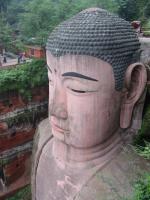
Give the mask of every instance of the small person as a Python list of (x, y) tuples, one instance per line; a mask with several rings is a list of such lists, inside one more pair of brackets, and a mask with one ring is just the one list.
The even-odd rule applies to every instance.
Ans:
[(5, 54), (3, 57), (3, 63), (7, 63), (7, 59)]

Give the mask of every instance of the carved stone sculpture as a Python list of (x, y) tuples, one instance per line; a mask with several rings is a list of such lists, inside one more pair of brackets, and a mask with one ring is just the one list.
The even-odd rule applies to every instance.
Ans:
[(35, 141), (34, 153), (35, 157), (32, 180), (32, 188), (33, 200), (116, 200), (129, 196), (132, 192), (132, 184), (142, 169), (147, 170), (148, 164), (143, 165), (144, 161), (135, 154), (128, 144), (128, 129), (131, 125), (133, 109), (135, 105), (143, 93), (146, 83), (146, 71), (144, 65), (134, 62), (140, 45), (137, 37), (129, 23), (110, 13), (104, 10), (96, 8), (92, 8), (83, 11), (58, 26), (51, 34), (47, 43), (47, 59), (49, 82), (49, 119), (43, 121), (39, 126)]

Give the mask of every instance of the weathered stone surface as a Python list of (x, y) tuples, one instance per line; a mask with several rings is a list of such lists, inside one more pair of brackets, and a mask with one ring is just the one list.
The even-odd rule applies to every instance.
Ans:
[(1, 181), (0, 185), (0, 198), (1, 200), (5, 200), (8, 196), (9, 197), (14, 194), (17, 190), (22, 188), (29, 184), (30, 184), (30, 171), (31, 161), (30, 157), (28, 157), (24, 164), (25, 164), (25, 169), (26, 169), (22, 175), (23, 176), (17, 177), (19, 178), (15, 181), (13, 181), (13, 184), (11, 184), (8, 186), (3, 185)]
[(146, 63), (144, 64), (148, 64), (148, 62), (150, 66), (150, 39), (150, 38), (146, 38), (142, 37), (140, 38), (138, 39), (140, 39), (141, 47), (141, 62)]
[(35, 128), (38, 122), (47, 116), (47, 103), (48, 92), (47, 87), (42, 87), (36, 88), (31, 91), (33, 96), (30, 102), (25, 101), (18, 93), (14, 91), (10, 92), (6, 92), (5, 94), (0, 94), (0, 199), (6, 199), (7, 196), (10, 196), (14, 193), (19, 189), (30, 183), (30, 174), (31, 164), (30, 160), (31, 156), (32, 144), (33, 137), (35, 132)]
[[(49, 82), (49, 118), (40, 124), (35, 139), (35, 146), (33, 154), (34, 158), (34, 164), (32, 176), (32, 200), (100, 200), (119, 200), (132, 194), (133, 184), (137, 177), (144, 171), (150, 170), (150, 164), (135, 154), (130, 145), (133, 135), (137, 133), (141, 123), (142, 112), (145, 96), (145, 88), (147, 80), (147, 73), (145, 67), (141, 62), (133, 63), (139, 54), (137, 37), (131, 28), (125, 22), (101, 9), (91, 8), (80, 13), (71, 19), (57, 27), (50, 37), (47, 46), (47, 58)], [(90, 49), (91, 45), (98, 46), (97, 52), (105, 56), (95, 56)], [(93, 39), (96, 30), (103, 31), (102, 27), (104, 27), (104, 35), (100, 32), (97, 44)], [(127, 54), (130, 58), (127, 63), (123, 56)], [(125, 33), (125, 38), (115, 44)], [(120, 59), (120, 66), (116, 61), (117, 55)], [(131, 33), (130, 37), (125, 31), (126, 29)], [(133, 50), (131, 58), (129, 55), (131, 48)], [(119, 74), (117, 83), (115, 74)], [(134, 44), (128, 42), (131, 38)], [(83, 31), (87, 33), (85, 38)], [(76, 35), (79, 43), (76, 43)], [(127, 27), (123, 32), (123, 27)], [(115, 37), (115, 42), (111, 39)], [(75, 45), (72, 44), (75, 39)], [(113, 41), (115, 45), (112, 47)], [(111, 59), (107, 59), (110, 55)], [(107, 35), (107, 40), (104, 39)]]
[[(67, 170), (60, 168), (57, 164), (52, 154), (52, 145), (54, 138), (52, 138), (51, 129), (49, 125), (49, 120), (47, 119), (40, 123), (37, 132), (38, 137), (35, 141), (36, 143), (35, 147), (36, 147), (34, 155), (37, 156), (35, 160), (41, 163), (41, 164), (36, 163), (35, 168), (38, 166), (39, 170), (37, 172), (44, 182), (45, 183), (41, 182), (36, 189), (38, 194), (37, 199), (54, 200), (54, 199), (61, 200), (73, 200), (71, 199), (80, 200), (119, 200), (122, 198), (132, 197), (133, 187), (136, 180), (145, 172), (150, 172), (150, 162), (139, 156), (136, 153), (131, 145), (125, 145), (126, 141), (125, 141), (121, 148), (123, 150), (119, 152), (110, 160), (108, 160), (104, 166), (98, 165), (95, 167), (88, 169), (81, 169), (77, 167), (72, 167), (70, 168), (66, 166)], [(38, 176), (33, 169), (34, 174), (32, 174), (32, 181), (33, 191), (35, 191), (35, 182), (39, 180), (34, 176)], [(50, 170), (43, 170), (42, 171), (43, 167), (47, 169), (52, 169)], [(57, 191), (56, 193), (53, 191)], [(35, 198), (33, 195), (33, 199)]]

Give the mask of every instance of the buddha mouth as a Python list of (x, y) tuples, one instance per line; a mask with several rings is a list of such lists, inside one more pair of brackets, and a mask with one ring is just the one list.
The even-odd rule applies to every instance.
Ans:
[(54, 119), (51, 119), (51, 125), (53, 130), (61, 133), (67, 133), (70, 131), (68, 130), (63, 128), (59, 125), (56, 123)]

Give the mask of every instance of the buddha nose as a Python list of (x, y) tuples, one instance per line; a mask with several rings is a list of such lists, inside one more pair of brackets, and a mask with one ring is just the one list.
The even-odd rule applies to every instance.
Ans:
[[(66, 120), (68, 118), (67, 107), (67, 101), (65, 89), (61, 84), (62, 83), (57, 83), (53, 92), (53, 93), (52, 95), (50, 90), (49, 101), (49, 111), (51, 116), (55, 116), (56, 118)], [(52, 96), (50, 99), (51, 94)]]

